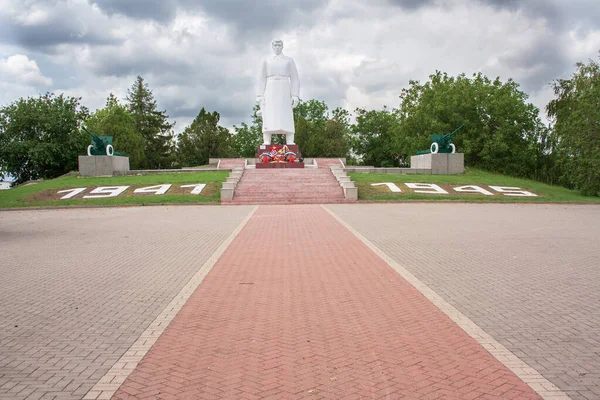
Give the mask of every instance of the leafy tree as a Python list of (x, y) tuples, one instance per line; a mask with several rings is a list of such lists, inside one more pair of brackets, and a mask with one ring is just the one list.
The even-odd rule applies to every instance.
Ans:
[(294, 110), (295, 128), (295, 141), (304, 157), (316, 157), (323, 156), (321, 153), (321, 147), (324, 139), (323, 136), (326, 122), (328, 118), (327, 113), (328, 108), (324, 101), (312, 100), (306, 101), (300, 101), (298, 105)]
[(308, 101), (300, 101), (294, 112), (295, 120), (295, 141), (298, 145), (300, 150), (305, 157), (345, 157), (349, 149), (348, 138), (350, 130), (349, 115), (347, 111), (340, 108), (335, 109), (331, 114), (328, 111), (328, 107), (325, 102), (313, 99)]
[(262, 124), (262, 118), (256, 115), (256, 113), (260, 107), (256, 105), (253, 112), (251, 125), (247, 125), (246, 123), (242, 123), (240, 127), (234, 126), (235, 133), (231, 138), (231, 148), (232, 156), (244, 158), (254, 158), (259, 145), (263, 143)]
[(220, 158), (229, 156), (229, 143), (231, 135), (228, 129), (218, 125), (221, 116), (216, 111), (211, 113), (202, 108), (199, 113), (190, 126), (186, 127), (182, 134), (179, 135), (177, 150), (178, 162), (183, 166), (195, 166), (208, 164), (210, 157)]
[(80, 98), (58, 96), (49, 93), (37, 98), (20, 99), (7, 106), (0, 108), (0, 169), (14, 176), (17, 184), (34, 179), (51, 179), (76, 169), (78, 164), (78, 155), (83, 155), (86, 147), (89, 143), (89, 138), (79, 128), (88, 115), (88, 110), (80, 104)]
[(100, 135), (113, 136), (113, 145), (116, 151), (120, 151), (129, 157), (130, 165), (131, 169), (138, 169), (143, 167), (145, 163), (144, 144), (144, 139), (141, 134), (136, 129), (136, 123), (135, 119), (125, 106), (121, 105), (111, 92), (107, 100), (106, 106), (102, 109), (98, 110), (86, 121), (86, 125), (91, 131)]
[(430, 143), (429, 136), (435, 133), (448, 133), (464, 123), (466, 127), (454, 136), (453, 140), (459, 152), (464, 152), (466, 164), (505, 174), (535, 178), (539, 172), (540, 160), (543, 156), (543, 149), (538, 144), (544, 143), (546, 131), (539, 117), (539, 110), (527, 101), (528, 96), (519, 89), (519, 85), (511, 79), (502, 83), (498, 77), (493, 81), (480, 73), (474, 74), (471, 79), (462, 74), (454, 78), (438, 71), (424, 84), (414, 81), (409, 82), (410, 88), (402, 90), (400, 107), (398, 111), (399, 125), (394, 146), (398, 153), (408, 156), (420, 149), (427, 149)]
[(153, 94), (141, 76), (138, 76), (132, 87), (128, 90), (126, 99), (128, 109), (135, 119), (136, 129), (142, 136), (145, 142), (144, 150), (145, 154), (145, 168), (170, 168), (174, 160), (174, 135), (172, 131), (174, 123), (168, 123), (168, 116), (165, 111), (158, 111), (156, 102)]
[(332, 111), (330, 118), (326, 121), (323, 136), (323, 141), (321, 145), (321, 155), (324, 157), (346, 157), (349, 151), (349, 139), (351, 130), (350, 119), (350, 113), (346, 110), (341, 108), (337, 108)]
[(357, 155), (363, 165), (369, 165), (379, 167), (399, 166), (399, 160), (394, 148), (394, 136), (398, 128), (398, 119), (394, 111), (385, 107), (381, 110), (374, 110), (356, 109), (356, 123), (352, 128), (352, 134), (351, 145), (353, 153)]
[(576, 63), (576, 71), (571, 78), (558, 80), (553, 83), (554, 92), (557, 97), (548, 104), (547, 111), (553, 122), (552, 145), (559, 167), (562, 171), (562, 182), (581, 191), (585, 195), (600, 196), (600, 64), (590, 59), (587, 64), (581, 63)]

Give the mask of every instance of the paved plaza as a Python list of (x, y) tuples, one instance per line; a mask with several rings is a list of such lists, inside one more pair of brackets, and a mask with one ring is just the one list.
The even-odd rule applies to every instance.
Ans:
[(282, 206), (188, 206), (0, 211), (0, 399), (188, 398), (193, 399), (400, 399), (469, 399), (600, 398), (600, 206), (478, 204), (377, 204)]

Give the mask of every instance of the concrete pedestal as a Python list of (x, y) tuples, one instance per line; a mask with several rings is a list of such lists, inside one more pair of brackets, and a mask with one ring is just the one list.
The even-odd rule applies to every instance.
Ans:
[(435, 154), (426, 154), (411, 156), (411, 169), (431, 169), (431, 174), (438, 174), (442, 175), (451, 174), (460, 174), (464, 173), (464, 153), (439, 153)]
[(258, 162), (255, 164), (257, 169), (278, 168), (304, 168), (305, 166), (303, 162), (296, 162), (290, 163), (286, 162), (280, 163), (266, 163)]
[(114, 172), (130, 171), (129, 158), (124, 156), (79, 156), (78, 160), (79, 164), (79, 172), (81, 176), (113, 176)]

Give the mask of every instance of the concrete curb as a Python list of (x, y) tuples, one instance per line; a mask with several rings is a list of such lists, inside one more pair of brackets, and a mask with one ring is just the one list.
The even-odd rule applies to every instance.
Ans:
[(358, 201), (358, 189), (353, 181), (350, 180), (345, 171), (342, 167), (342, 165), (331, 165), (330, 167), (331, 171), (336, 178), (338, 182), (342, 188), (344, 192), (345, 199), (349, 201)]
[(219, 169), (210, 167), (212, 168), (193, 168), (171, 169), (143, 170), (116, 171), (115, 171), (112, 176), (119, 176), (142, 175), (161, 174), (184, 173), (207, 172), (222, 172), (228, 169)]
[(240, 166), (235, 166), (225, 182), (222, 183), (222, 187), (220, 192), (220, 196), (221, 202), (228, 202), (233, 200), (234, 192), (236, 187), (244, 172), (244, 167)]
[[(600, 207), (600, 203), (570, 202), (543, 202), (531, 201), (527, 202), (519, 201), (487, 200), (483, 201), (479, 200), (437, 200), (433, 199), (429, 200), (409, 199), (399, 201), (391, 200), (357, 200), (356, 203), (361, 204), (420, 204), (443, 203), (478, 204), (499, 204), (532, 205), (591, 206)], [(227, 205), (246, 206), (249, 204), (238, 204), (227, 202), (223, 203), (215, 202), (199, 202), (195, 203), (163, 203), (141, 204), (126, 204), (104, 205), (81, 205), (59, 206), (36, 206), (26, 207), (0, 208), (0, 212), (35, 211), (81, 209), (123, 208), (144, 207), (173, 206), (218, 206)], [(340, 203), (320, 203), (323, 204), (342, 204)], [(278, 204), (295, 205), (288, 203), (280, 203)]]

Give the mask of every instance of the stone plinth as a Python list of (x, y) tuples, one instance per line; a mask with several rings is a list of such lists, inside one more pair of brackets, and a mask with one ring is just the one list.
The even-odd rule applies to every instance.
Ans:
[(285, 162), (280, 163), (276, 162), (272, 163), (267, 163), (257, 162), (256, 164), (256, 168), (260, 169), (275, 168), (304, 168), (305, 166), (303, 162), (295, 162), (291, 163)]
[(130, 170), (129, 161), (129, 157), (121, 156), (79, 156), (78, 160), (79, 162), (79, 172), (81, 176), (112, 176), (116, 172), (124, 172)]
[(436, 154), (426, 154), (411, 156), (411, 169), (416, 169), (421, 170), (426, 169), (430, 169), (432, 174), (438, 174), (442, 175), (451, 174), (460, 174), (464, 173), (464, 153), (438, 153)]

